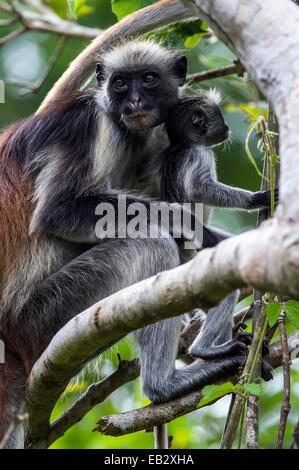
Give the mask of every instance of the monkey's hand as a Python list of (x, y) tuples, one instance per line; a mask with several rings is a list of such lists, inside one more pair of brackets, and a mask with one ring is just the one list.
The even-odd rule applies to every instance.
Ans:
[[(271, 207), (271, 191), (270, 189), (268, 190), (260, 191), (253, 193), (253, 195), (250, 204), (250, 209), (254, 209), (266, 207)], [(279, 195), (279, 188), (277, 187), (275, 188), (274, 189), (274, 202), (275, 208), (278, 203)]]

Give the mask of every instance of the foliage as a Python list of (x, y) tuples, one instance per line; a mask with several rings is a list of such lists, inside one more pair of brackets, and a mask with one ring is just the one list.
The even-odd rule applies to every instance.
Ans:
[(49, 5), (53, 10), (57, 14), (62, 18), (65, 19), (70, 17), (74, 19), (77, 19), (82, 17), (95, 11), (95, 9), (87, 4), (87, 0), (49, 0)]

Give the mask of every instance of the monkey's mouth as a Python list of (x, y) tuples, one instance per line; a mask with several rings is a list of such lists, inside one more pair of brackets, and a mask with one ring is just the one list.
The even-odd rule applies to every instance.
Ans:
[(123, 122), (125, 123), (128, 128), (140, 129), (149, 128), (154, 126), (158, 118), (158, 113), (155, 109), (151, 111), (138, 111), (134, 113), (127, 115), (123, 115), (122, 118)]

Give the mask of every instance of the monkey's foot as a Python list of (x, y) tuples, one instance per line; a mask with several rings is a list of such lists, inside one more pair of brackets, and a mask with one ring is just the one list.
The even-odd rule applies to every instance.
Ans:
[(190, 347), (188, 352), (192, 356), (196, 358), (207, 359), (212, 359), (230, 355), (237, 352), (247, 351), (249, 346), (252, 341), (252, 334), (245, 332), (238, 332), (232, 340), (220, 345), (205, 347), (195, 343)]

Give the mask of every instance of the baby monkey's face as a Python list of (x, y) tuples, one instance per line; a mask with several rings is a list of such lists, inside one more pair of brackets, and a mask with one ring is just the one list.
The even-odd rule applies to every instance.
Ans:
[(218, 106), (214, 103), (210, 103), (206, 99), (204, 105), (201, 99), (201, 103), (195, 103), (193, 109), (188, 110), (189, 120), (189, 125), (188, 132), (190, 141), (207, 146), (211, 146), (222, 142), (229, 138), (229, 129)]
[(211, 99), (209, 95), (202, 94), (195, 97), (181, 99), (168, 121), (166, 125), (170, 141), (179, 143), (186, 142), (189, 144), (193, 143), (208, 146), (219, 144), (229, 138), (229, 129), (217, 104)]

